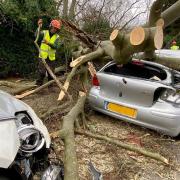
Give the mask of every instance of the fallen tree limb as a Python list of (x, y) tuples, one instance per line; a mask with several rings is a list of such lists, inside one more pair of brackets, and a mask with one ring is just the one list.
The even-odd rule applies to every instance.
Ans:
[[(52, 81), (49, 81), (41, 86), (36, 88), (36, 89), (26, 92), (22, 94), (18, 95), (16, 95), (22, 91), (19, 92), (19, 90), (16, 91), (15, 89), (15, 92), (13, 94), (17, 96), (14, 96), (18, 99), (21, 99), (28, 96), (39, 92), (45, 88), (53, 84), (54, 82), (55, 84), (55, 80), (50, 80)], [(87, 68), (82, 68), (76, 72), (75, 75), (77, 75), (85, 72), (86, 70), (87, 72)], [(64, 77), (60, 77), (59, 80), (60, 81), (64, 81), (66, 79), (65, 75)], [(24, 91), (27, 90), (29, 89), (27, 88), (28, 89), (24, 88)]]
[[(86, 99), (86, 95), (84, 93), (78, 100), (76, 104), (67, 115), (63, 117), (63, 122), (62, 129), (59, 131), (58, 132), (59, 137), (64, 141), (65, 150), (64, 155), (64, 168), (65, 166), (64, 175), (64, 179), (67, 180), (77, 180), (79, 179), (78, 172), (78, 165), (77, 160), (75, 143), (74, 132), (74, 126), (76, 118), (84, 111), (84, 104)], [(52, 133), (51, 136), (53, 136)]]
[(95, 68), (93, 64), (94, 63), (88, 62), (88, 69), (91, 75), (91, 77), (95, 77), (93, 76), (97, 73)]
[[(98, 48), (97, 50), (91, 53), (87, 54), (87, 55), (82, 57), (79, 61), (79, 58), (78, 61), (74, 60), (73, 62), (76, 62), (72, 64), (74, 65), (72, 65), (73, 67), (70, 73), (69, 73), (67, 78), (63, 86), (66, 90), (67, 91), (69, 87), (69, 85), (71, 81), (71, 80), (74, 76), (75, 75), (78, 68), (78, 67), (87, 62), (95, 59), (104, 55), (104, 50), (102, 48)], [(65, 94), (62, 90), (59, 95), (59, 96), (58, 100), (62, 100), (64, 97)]]
[[(55, 81), (61, 91), (63, 91), (65, 95), (67, 95), (70, 101), (72, 101), (72, 99), (71, 95), (67, 92), (66, 88), (63, 87), (63, 86), (52, 71), (44, 59), (42, 59), (42, 61), (48, 72)], [(58, 102), (60, 100), (58, 97)]]
[[(52, 80), (48, 82), (39, 87), (36, 88), (36, 89), (26, 92), (22, 94), (14, 96), (18, 99), (21, 99), (30, 95), (36, 93), (49, 86), (55, 82), (55, 80)], [(62, 78), (58, 79), (62, 81), (66, 78), (65, 77)]]
[(25, 91), (32, 89), (36, 87), (36, 85), (28, 85), (26, 86), (18, 87), (18, 88), (11, 91), (10, 93), (13, 95), (19, 94)]
[(104, 55), (104, 50), (102, 48), (98, 48), (97, 50), (88, 54), (82, 56), (71, 62), (70, 66), (72, 67), (79, 66), (89, 61), (91, 61), (95, 59)]
[(150, 152), (142, 148), (128, 144), (115, 140), (114, 140), (111, 138), (104, 136), (100, 135), (85, 131), (75, 130), (75, 133), (82, 135), (84, 135), (88, 136), (92, 138), (97, 138), (95, 139), (103, 140), (109, 143), (114, 144), (118, 146), (128, 150), (131, 151), (142, 154), (143, 155), (154, 159), (162, 162), (166, 164), (169, 164), (168, 160), (159, 154), (157, 153)]
[(0, 86), (4, 86), (13, 88), (17, 87), (21, 86), (16, 84), (18, 83), (15, 83), (8, 81), (0, 81)]
[[(70, 73), (69, 73), (65, 82), (63, 86), (63, 88), (67, 91), (68, 90), (71, 79), (73, 78), (76, 72), (77, 68), (76, 66), (75, 69), (74, 67)], [(60, 101), (64, 98), (65, 94), (64, 91), (61, 91), (59, 95), (58, 100)]]
[(55, 68), (55, 74), (62, 71), (65, 71), (66, 67), (65, 69), (65, 66), (62, 66)]

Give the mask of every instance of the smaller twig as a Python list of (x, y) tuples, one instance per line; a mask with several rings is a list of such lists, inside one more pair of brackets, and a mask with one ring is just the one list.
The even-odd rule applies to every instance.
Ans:
[(50, 109), (45, 113), (40, 116), (41, 119), (43, 119), (57, 112), (61, 112), (62, 114), (62, 110), (66, 108), (67, 109), (69, 110), (69, 106), (71, 109), (72, 105), (72, 102), (69, 102), (69, 101), (61, 105)]

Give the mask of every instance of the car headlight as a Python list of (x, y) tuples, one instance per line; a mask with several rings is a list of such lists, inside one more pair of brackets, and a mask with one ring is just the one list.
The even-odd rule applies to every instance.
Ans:
[(33, 153), (36, 152), (42, 148), (45, 142), (44, 138), (38, 129), (37, 129), (32, 125), (22, 125), (22, 126), (18, 128), (18, 132), (20, 139), (21, 147), (20, 145), (20, 150), (23, 152), (29, 153)]
[(165, 101), (177, 104), (180, 104), (180, 94), (173, 90), (169, 89), (164, 91), (163, 92), (160, 97), (160, 99), (164, 100)]
[(42, 148), (44, 146), (45, 142), (44, 136), (42, 134), (38, 129), (34, 126), (32, 121), (26, 113), (20, 113), (16, 115), (17, 119), (16, 122), (17, 130), (18, 132), (21, 145), (20, 147), (20, 151), (24, 153), (32, 153), (36, 152)]

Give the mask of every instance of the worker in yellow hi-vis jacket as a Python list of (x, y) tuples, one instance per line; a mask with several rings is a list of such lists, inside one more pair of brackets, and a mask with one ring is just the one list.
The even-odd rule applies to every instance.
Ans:
[(176, 41), (174, 40), (173, 40), (171, 48), (171, 50), (179, 50), (179, 46), (176, 45)]
[[(62, 24), (61, 21), (57, 20), (52, 20), (49, 27), (49, 30), (44, 30), (40, 31), (38, 43), (39, 42), (41, 43), (40, 48), (39, 56), (38, 73), (38, 78), (36, 82), (36, 85), (42, 85), (46, 74), (46, 69), (43, 64), (41, 60), (41, 58), (45, 59), (47, 64), (48, 64), (52, 71), (54, 72), (55, 68), (56, 52), (60, 45), (60, 41), (59, 36), (57, 33), (61, 28)], [(39, 19), (38, 22), (38, 26), (42, 26), (43, 21), (41, 20), (43, 19)], [(47, 71), (48, 75), (48, 81), (53, 79)]]

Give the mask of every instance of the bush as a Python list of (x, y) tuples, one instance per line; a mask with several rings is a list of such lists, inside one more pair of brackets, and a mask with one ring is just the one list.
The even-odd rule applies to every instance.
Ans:
[(37, 63), (37, 57), (38, 53), (35, 47), (33, 42), (35, 38), (34, 33), (37, 27), (37, 20), (42, 17), (44, 21), (44, 26), (47, 27), (51, 18), (55, 17), (58, 13), (55, 8), (55, 4), (54, 0), (30, 0), (32, 1), (26, 0), (6, 0), (1, 2), (0, 7), (0, 23), (1, 21), (0, 28), (0, 60), (1, 63), (0, 68), (0, 77), (4, 77), (10, 74), (18, 74), (23, 76), (35, 71), (35, 67)]
[(85, 16), (83, 19), (83, 30), (90, 34), (94, 36), (99, 40), (105, 40), (109, 38), (109, 35), (112, 30), (110, 26), (110, 23), (108, 19), (106, 19), (106, 18), (102, 13), (99, 17), (99, 11), (98, 13), (95, 9), (91, 9), (90, 12), (90, 14)]

